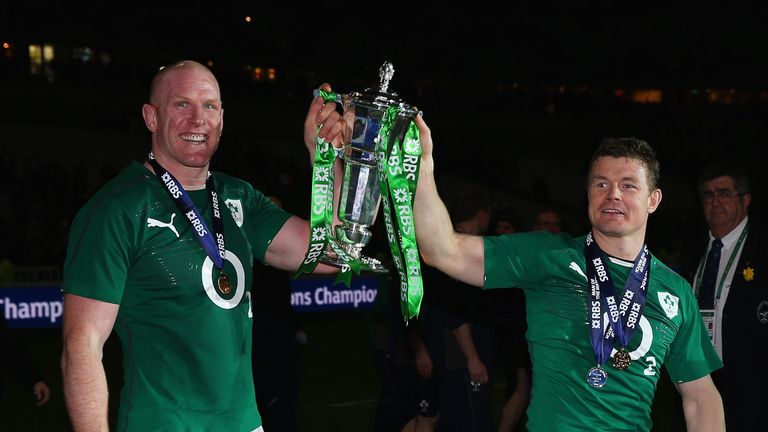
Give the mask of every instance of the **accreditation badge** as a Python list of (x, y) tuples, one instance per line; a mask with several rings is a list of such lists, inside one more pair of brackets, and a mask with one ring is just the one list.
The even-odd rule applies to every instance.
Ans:
[(700, 311), (705, 327), (713, 346), (716, 346), (715, 333), (716, 314), (716, 310), (712, 309), (706, 309)]

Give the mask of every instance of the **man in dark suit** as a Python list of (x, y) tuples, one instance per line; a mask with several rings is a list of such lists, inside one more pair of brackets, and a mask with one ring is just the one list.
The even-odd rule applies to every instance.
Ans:
[(768, 421), (765, 409), (765, 391), (768, 386), (768, 252), (768, 240), (765, 232), (748, 212), (752, 197), (749, 179), (744, 169), (732, 162), (719, 162), (706, 167), (699, 176), (697, 186), (709, 232), (706, 245), (703, 241), (695, 245), (697, 252), (688, 255), (692, 261), (684, 265), (684, 273), (691, 283), (699, 301), (699, 307), (713, 343), (724, 364), (723, 368), (713, 373), (712, 377), (722, 396), (727, 430), (748, 431), (764, 428)]

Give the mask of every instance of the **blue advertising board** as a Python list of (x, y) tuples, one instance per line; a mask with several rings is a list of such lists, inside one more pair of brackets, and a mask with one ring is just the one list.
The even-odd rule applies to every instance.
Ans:
[(342, 284), (334, 284), (335, 276), (331, 278), (324, 278), (310, 277), (291, 280), (291, 304), (294, 311), (301, 312), (371, 310), (375, 302), (379, 288), (379, 278), (375, 276), (359, 276), (352, 279), (350, 286)]
[[(335, 277), (309, 277), (291, 280), (292, 291), (291, 304), (295, 312), (352, 311), (363, 311), (372, 309), (377, 297), (380, 282), (378, 277), (361, 275), (352, 279), (351, 285), (335, 284)], [(10, 328), (34, 328), (61, 327), (63, 308), (61, 284), (46, 285), (0, 286), (0, 311), (5, 317)]]
[(14, 286), (0, 287), (0, 310), (3, 314), (9, 327), (14, 328), (31, 328), (60, 327), (62, 318), (63, 310), (62, 294), (60, 285), (42, 285), (40, 286)]

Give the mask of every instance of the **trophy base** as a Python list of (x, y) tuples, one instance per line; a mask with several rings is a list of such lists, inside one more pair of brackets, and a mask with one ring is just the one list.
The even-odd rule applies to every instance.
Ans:
[[(376, 259), (362, 255), (358, 255), (354, 257), (359, 259), (362, 264), (361, 271), (365, 271), (379, 273), (387, 273), (388, 269), (382, 265), (380, 261)], [(348, 262), (341, 258), (329, 246), (319, 258), (320, 262), (340, 268), (348, 265)]]

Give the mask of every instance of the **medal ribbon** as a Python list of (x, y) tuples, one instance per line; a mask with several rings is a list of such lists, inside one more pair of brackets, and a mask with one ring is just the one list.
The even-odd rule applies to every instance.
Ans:
[[(650, 255), (647, 245), (644, 245), (634, 262), (632, 269), (625, 284), (625, 288), (621, 301), (617, 304), (614, 285), (608, 272), (604, 255), (590, 232), (587, 236), (585, 242), (585, 253), (587, 274), (590, 286), (590, 303), (589, 310), (590, 336), (593, 349), (598, 365), (606, 363), (610, 357), (613, 346), (614, 337), (618, 338), (621, 348), (625, 347), (631, 338), (639, 323), (647, 296), (648, 283), (650, 275)], [(608, 311), (609, 321), (609, 329), (603, 333), (603, 310)]]
[(208, 256), (219, 270), (223, 270), (226, 253), (223, 224), (219, 204), (219, 200), (215, 188), (215, 182), (212, 174), (209, 170), (206, 181), (206, 187), (211, 200), (213, 212), (213, 231), (209, 230), (203, 218), (187, 192), (176, 178), (155, 160), (154, 156), (150, 151), (149, 162), (153, 166), (156, 176), (161, 182), (179, 210), (186, 218), (192, 226), (197, 235), (196, 238)]
[(419, 170), (421, 150), (418, 129), (412, 121), (402, 141), (395, 138), (392, 147), (388, 148), (388, 140), (400, 111), (398, 107), (390, 107), (383, 117), (377, 143), (378, 175), (382, 198), (382, 205), (388, 240), (394, 263), (400, 278), (400, 295), (401, 311), (406, 322), (419, 314), (423, 291), (419, 254), (416, 241), (413, 217), (413, 206)]

